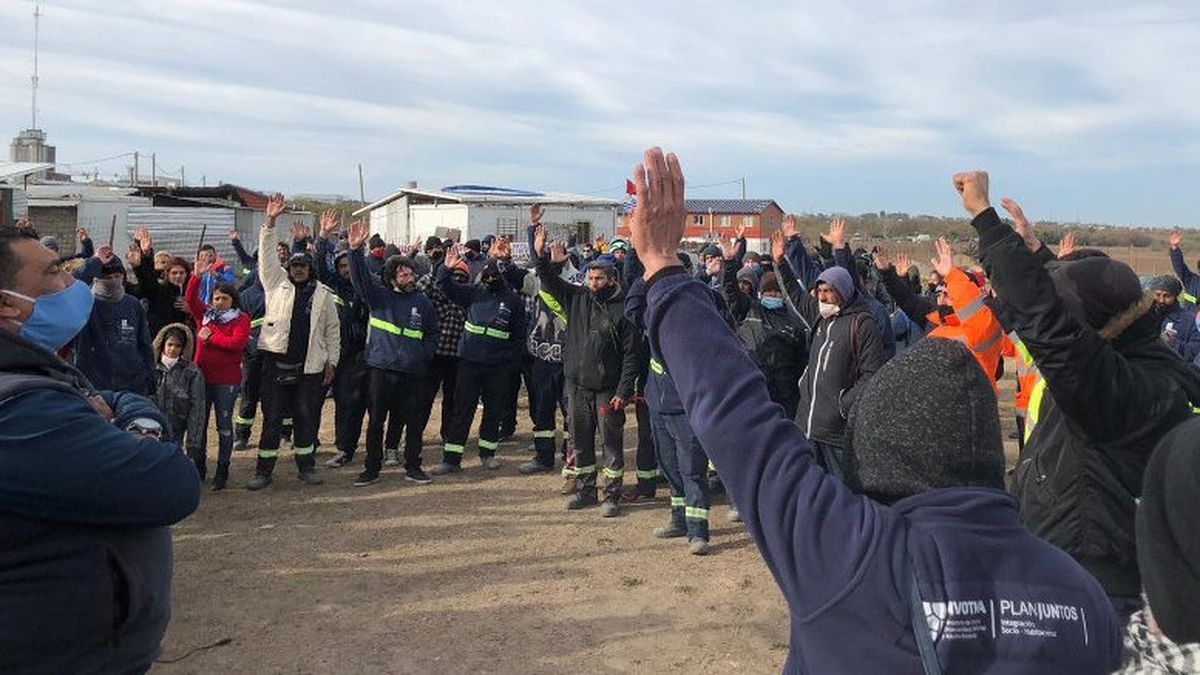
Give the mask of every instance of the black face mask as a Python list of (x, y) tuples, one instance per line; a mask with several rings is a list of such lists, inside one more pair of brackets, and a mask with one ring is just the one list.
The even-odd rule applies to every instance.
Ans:
[(444, 258), (444, 251), (440, 249), (434, 249), (428, 253), (428, 257), (435, 262)]
[(606, 300), (612, 296), (616, 290), (614, 286), (610, 284), (602, 289), (592, 292), (594, 297), (600, 300)]

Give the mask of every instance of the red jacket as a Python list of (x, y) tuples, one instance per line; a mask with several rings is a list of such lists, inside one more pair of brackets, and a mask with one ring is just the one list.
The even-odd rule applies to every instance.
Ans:
[[(242, 380), (241, 368), (243, 351), (249, 339), (251, 328), (249, 315), (243, 310), (236, 319), (223, 324), (214, 321), (204, 322), (207, 307), (199, 298), (200, 276), (191, 276), (185, 291), (185, 301), (197, 327), (197, 347), (195, 351), (195, 360), (204, 375), (206, 383), (212, 385), (239, 385)], [(198, 334), (205, 327), (210, 328), (213, 334), (206, 339), (199, 339)]]

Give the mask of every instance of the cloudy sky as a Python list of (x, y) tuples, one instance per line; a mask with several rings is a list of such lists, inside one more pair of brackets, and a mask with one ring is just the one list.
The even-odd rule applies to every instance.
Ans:
[[(165, 173), (186, 165), (188, 181), (231, 182), (266, 190), (357, 195), (356, 163), (363, 163), (368, 199), (383, 196), (410, 178), (429, 188), (465, 182), (621, 196), (625, 177), (645, 146), (656, 143), (679, 152), (695, 197), (737, 197), (738, 184), (712, 185), (745, 177), (749, 196), (774, 198), (788, 211), (959, 214), (948, 178), (956, 169), (990, 169), (994, 192), (1019, 198), (1034, 217), (1115, 223), (1200, 225), (1194, 194), (1200, 172), (1200, 9), (1196, 3), (1033, 1), (884, 3), (847, 0), (835, 3), (681, 2), (475, 2), (155, 0), (113, 2), (54, 0), (43, 4), (39, 121), (64, 162), (81, 162), (135, 150), (157, 153)], [(0, 136), (28, 127), (33, 4), (24, 0), (0, 1)], [(125, 171), (126, 158), (95, 164), (103, 176)]]

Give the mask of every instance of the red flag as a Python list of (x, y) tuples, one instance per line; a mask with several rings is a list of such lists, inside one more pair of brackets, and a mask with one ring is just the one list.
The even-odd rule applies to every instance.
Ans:
[(626, 191), (628, 195), (636, 195), (636, 186), (631, 180), (627, 179), (626, 184)]

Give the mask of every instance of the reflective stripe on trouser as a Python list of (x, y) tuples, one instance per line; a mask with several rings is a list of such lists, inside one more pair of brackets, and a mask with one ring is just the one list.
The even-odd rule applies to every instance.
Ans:
[(596, 471), (583, 472), (583, 467), (596, 466), (596, 434), (600, 434), (603, 446), (603, 466), (605, 470), (604, 499), (619, 500), (623, 480), (624, 458), (623, 432), (625, 421), (625, 409), (613, 410), (608, 405), (614, 394), (612, 390), (600, 391), (581, 388), (568, 384), (570, 422), (574, 440), (577, 469), (576, 480), (581, 491), (596, 489)]
[(295, 460), (299, 471), (311, 470), (315, 463), (313, 451), (316, 440), (317, 421), (325, 390), (322, 373), (301, 375), (297, 384), (286, 386), (276, 384), (277, 370), (276, 365), (278, 357), (274, 355), (266, 355), (263, 360), (262, 403), (264, 418), (259, 454), (256, 469), (257, 473), (268, 475), (272, 472), (277, 459), (281, 433), (284, 425), (284, 410), (290, 410), (294, 420), (293, 443)]
[(533, 403), (531, 413), (534, 424), (534, 444), (536, 460), (544, 466), (555, 466), (555, 431), (557, 416), (560, 410), (564, 421), (568, 418), (564, 388), (563, 364), (535, 359), (532, 366), (533, 390)]
[(459, 361), (455, 391), (455, 406), (453, 422), (447, 433), (443, 455), (443, 462), (458, 465), (462, 462), (462, 449), (466, 444), (469, 432), (473, 423), (478, 402), (483, 401), (483, 412), (479, 430), (481, 456), (493, 456), (499, 440), (499, 425), (506, 415), (506, 404), (511, 364), (480, 364), (467, 361)]
[(689, 536), (709, 539), (708, 510), (711, 505), (712, 494), (707, 472), (708, 460), (685, 415), (667, 415), (656, 413), (651, 417), (659, 455), (659, 466), (670, 487), (673, 522), (678, 525), (685, 525)]

